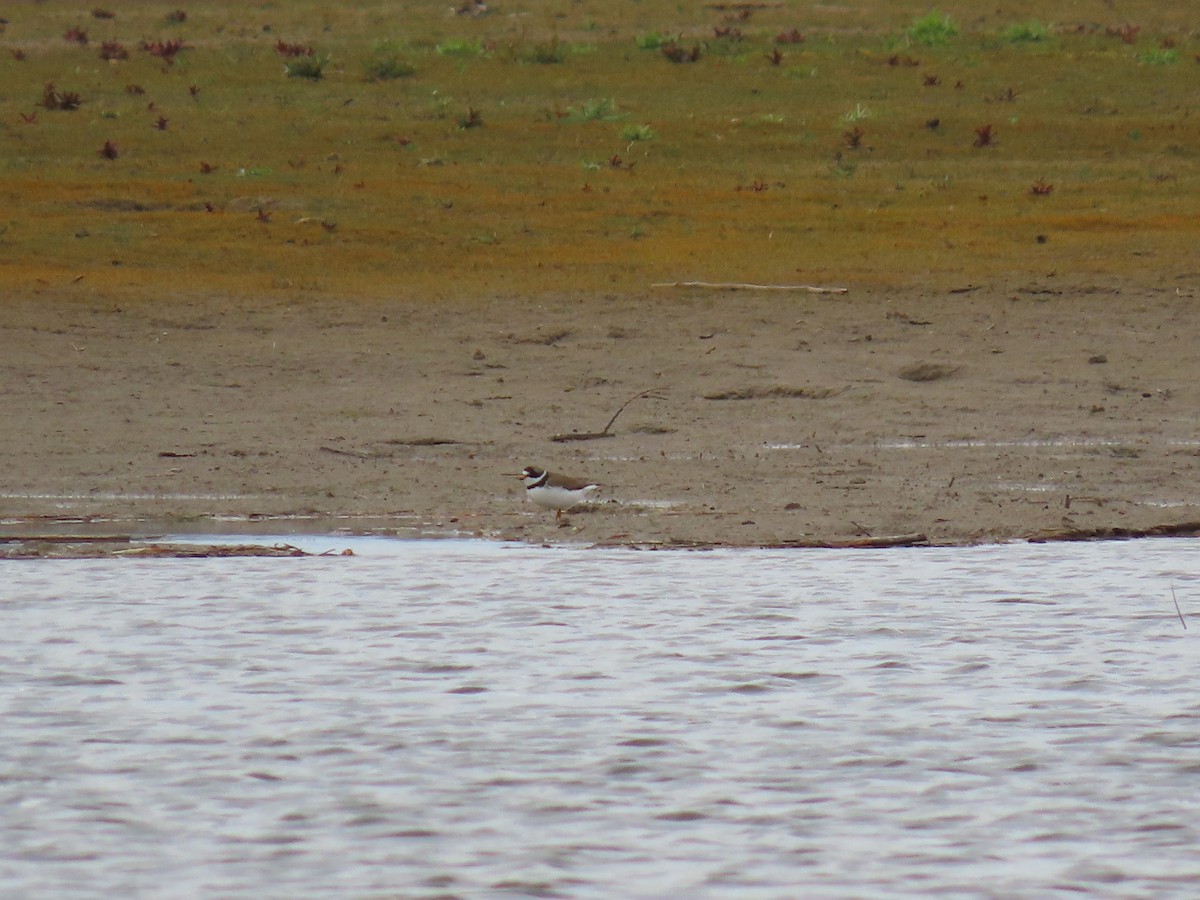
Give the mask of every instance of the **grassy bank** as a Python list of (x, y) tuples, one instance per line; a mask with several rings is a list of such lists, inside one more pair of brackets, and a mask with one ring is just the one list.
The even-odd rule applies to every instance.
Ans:
[(1001, 273), (1159, 275), (1187, 270), (1200, 242), (1197, 95), (1199, 40), (1182, 4), (1128, 3), (1117, 14), (1102, 3), (1019, 3), (980, 18), (969, 3), (944, 3), (943, 12), (873, 0), (854, 7), (783, 4), (570, 3), (501, 1), (485, 16), (455, 15), (446, 4), (207, 3), (177, 11), (140, 1), (101, 8), (54, 2), (12, 6), (0, 42), (0, 141), (3, 145), (0, 283), (9, 290), (81, 282), (110, 289), (273, 290), (364, 294), (632, 290), (663, 280), (806, 282), (969, 280)]

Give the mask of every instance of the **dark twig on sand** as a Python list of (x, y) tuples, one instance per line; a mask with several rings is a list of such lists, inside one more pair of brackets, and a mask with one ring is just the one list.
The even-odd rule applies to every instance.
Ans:
[(584, 441), (597, 439), (610, 438), (615, 436), (611, 429), (617, 419), (626, 408), (636, 400), (643, 398), (666, 399), (656, 393), (654, 389), (647, 389), (631, 397), (616, 411), (602, 430), (598, 432), (573, 433), (559, 434), (551, 436), (550, 440), (556, 442), (563, 442)]
[(698, 281), (678, 281), (657, 283), (650, 285), (655, 288), (694, 288), (733, 291), (741, 290), (762, 291), (792, 291), (822, 294), (846, 294), (849, 289), (845, 287), (838, 287), (793, 284), (767, 284), (722, 282), (717, 283)]

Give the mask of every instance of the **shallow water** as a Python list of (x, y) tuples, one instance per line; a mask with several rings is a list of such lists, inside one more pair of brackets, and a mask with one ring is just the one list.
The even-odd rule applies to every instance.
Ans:
[(355, 558), (48, 561), (1, 563), (0, 703), (4, 712), (0, 764), (0, 886), (6, 896), (550, 896), (579, 897), (1190, 896), (1200, 875), (1200, 703), (1196, 635), (1176, 615), (1172, 586), (1186, 618), (1200, 603), (1195, 540), (874, 551), (641, 552), (535, 548), (477, 543), (288, 537), (314, 550), (355, 548)]

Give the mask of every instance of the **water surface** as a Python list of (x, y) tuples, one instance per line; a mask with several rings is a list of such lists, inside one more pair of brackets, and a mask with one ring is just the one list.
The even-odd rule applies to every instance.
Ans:
[(478, 543), (287, 537), (313, 550), (355, 548), (355, 558), (53, 561), (0, 563), (0, 710), (0, 887), (7, 896), (543, 896), (579, 897), (1190, 896), (1200, 879), (1200, 701), (1196, 641), (1175, 613), (1173, 586), (1185, 616), (1199, 607), (1194, 540), (957, 549), (662, 552), (535, 548)]

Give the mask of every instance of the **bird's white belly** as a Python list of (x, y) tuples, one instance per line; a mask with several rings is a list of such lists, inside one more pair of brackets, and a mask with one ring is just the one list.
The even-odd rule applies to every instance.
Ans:
[(581, 490), (569, 490), (554, 486), (546, 486), (530, 489), (528, 492), (530, 500), (536, 505), (545, 509), (557, 509), (566, 510), (583, 501), (588, 493), (596, 488), (593, 484)]

